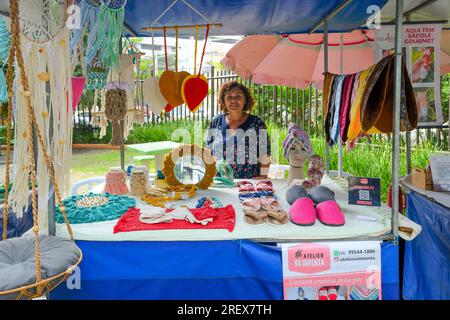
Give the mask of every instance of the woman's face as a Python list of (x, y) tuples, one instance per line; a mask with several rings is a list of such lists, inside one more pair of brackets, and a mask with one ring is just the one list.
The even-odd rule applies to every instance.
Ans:
[(289, 164), (293, 166), (303, 166), (306, 161), (308, 157), (308, 156), (307, 152), (303, 149), (302, 145), (298, 142), (294, 142), (290, 148), (289, 151), (288, 155), (289, 159)]
[(224, 100), (226, 108), (229, 113), (243, 113), (243, 109), (245, 105), (246, 101), (245, 100), (245, 95), (243, 91), (241, 89), (237, 88), (232, 88), (232, 89), (226, 92), (224, 96)]

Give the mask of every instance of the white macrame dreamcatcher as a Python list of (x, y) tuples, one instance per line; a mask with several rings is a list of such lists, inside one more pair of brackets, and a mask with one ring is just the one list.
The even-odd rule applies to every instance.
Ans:
[[(25, 36), (21, 38), (21, 46), (23, 54), (25, 71), (29, 78), (31, 100), (35, 110), (38, 125), (41, 129), (46, 147), (52, 160), (56, 181), (60, 187), (62, 195), (70, 189), (70, 166), (72, 150), (72, 95), (71, 76), (72, 68), (70, 58), (70, 36), (65, 24), (66, 0), (21, 0), (19, 4), (21, 32)], [(26, 121), (17, 121), (15, 129), (14, 160), (13, 185), (10, 196), (11, 206), (18, 216), (23, 215), (23, 209), (27, 206), (29, 190), (27, 180), (29, 182), (27, 138)], [(39, 214), (39, 225), (45, 233), (48, 227), (47, 216), (48, 202), (50, 195), (50, 174), (47, 168), (41, 147), (38, 147), (37, 162), (38, 187), (39, 191), (38, 205), (39, 211), (46, 214)], [(25, 106), (26, 101), (22, 86), (18, 86), (15, 101), (15, 119), (27, 119), (27, 112)], [(16, 73), (16, 83), (21, 84), (21, 74)]]

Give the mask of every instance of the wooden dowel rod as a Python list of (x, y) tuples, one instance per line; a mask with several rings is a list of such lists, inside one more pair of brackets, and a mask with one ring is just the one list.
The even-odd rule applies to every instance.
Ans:
[[(201, 28), (202, 27), (207, 27), (207, 24), (204, 24), (200, 25), (193, 25), (175, 26), (166, 26), (165, 28), (168, 29), (194, 29), (197, 27)], [(145, 31), (152, 31), (163, 30), (164, 28), (165, 27), (145, 27), (140, 30)], [(209, 24), (210, 27), (223, 27), (223, 24)]]

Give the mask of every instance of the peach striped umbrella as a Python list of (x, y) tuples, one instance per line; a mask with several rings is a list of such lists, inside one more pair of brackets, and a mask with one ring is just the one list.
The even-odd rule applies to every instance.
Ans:
[[(232, 48), (221, 62), (228, 68), (245, 79), (251, 78), (254, 83), (263, 84), (285, 85), (289, 87), (304, 88), (312, 82), (320, 86), (323, 80), (324, 63), (323, 34), (293, 34), (288, 36), (270, 35), (254, 35), (246, 37)], [(343, 55), (343, 74), (349, 74), (363, 70), (375, 63), (373, 42), (374, 38), (373, 31), (363, 31), (357, 30), (350, 33), (343, 33), (342, 49)], [(341, 58), (341, 33), (329, 34), (329, 72), (339, 74)]]

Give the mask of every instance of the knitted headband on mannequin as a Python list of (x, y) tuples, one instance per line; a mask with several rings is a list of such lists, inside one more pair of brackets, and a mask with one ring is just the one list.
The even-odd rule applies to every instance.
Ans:
[(300, 128), (297, 124), (291, 123), (288, 128), (287, 136), (283, 142), (283, 155), (288, 161), (288, 153), (290, 149), (294, 142), (297, 142), (301, 144), (303, 148), (307, 153), (310, 158), (313, 154), (313, 150), (308, 136), (306, 132)]

